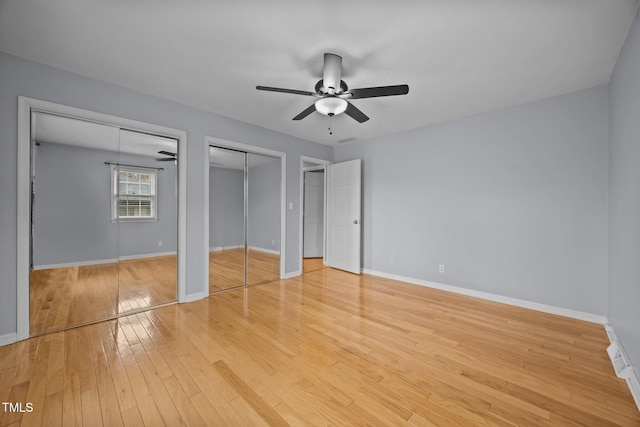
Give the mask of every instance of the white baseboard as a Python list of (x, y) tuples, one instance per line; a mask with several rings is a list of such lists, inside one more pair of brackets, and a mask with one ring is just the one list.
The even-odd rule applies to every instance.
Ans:
[(273, 250), (259, 247), (253, 246), (249, 246), (249, 249), (261, 252), (277, 255), (280, 255), (280, 251)]
[(178, 302), (180, 303), (187, 303), (203, 299), (209, 296), (209, 295), (208, 291), (201, 291), (203, 292), (199, 292), (191, 294), (185, 295), (185, 297)]
[(625, 380), (630, 390), (639, 411), (640, 411), (640, 383), (637, 371), (632, 364), (622, 343), (618, 339), (612, 325), (608, 323), (605, 324), (605, 329), (611, 344), (607, 350), (609, 356), (617, 376)]
[(626, 379), (627, 384), (635, 401), (637, 407), (640, 412), (640, 382), (636, 371), (634, 368), (633, 373), (630, 378)]
[(485, 292), (479, 291), (433, 282), (366, 269), (362, 269), (363, 273), (385, 278), (391, 279), (450, 292), (479, 298), (492, 301), (534, 310), (576, 319), (604, 325), (609, 321), (606, 316), (589, 313), (523, 300)]
[(243, 245), (233, 245), (231, 246), (227, 246), (211, 247), (209, 248), (210, 252), (217, 252), (221, 251), (228, 250), (243, 248), (245, 246)]
[(93, 260), (63, 263), (52, 264), (34, 265), (33, 270), (38, 270), (49, 269), (70, 267), (83, 266), (95, 265), (115, 263), (119, 261), (116, 257), (112, 259), (107, 259)]
[[(210, 247), (209, 250), (211, 252), (216, 252), (233, 249), (240, 249), (244, 247), (243, 245), (240, 245), (236, 246), (214, 247)], [(254, 246), (249, 246), (248, 248), (256, 251), (263, 252), (276, 255), (280, 255), (280, 251), (273, 250)]]
[(121, 260), (128, 260), (157, 257), (160, 256), (176, 255), (177, 251), (170, 251), (168, 252), (153, 253), (122, 256), (117, 258), (82, 261), (63, 263), (52, 264), (34, 265), (33, 269), (38, 270), (60, 268), (81, 266), (85, 266), (105, 264), (115, 263)]
[(17, 342), (17, 335), (14, 331), (14, 333), (4, 334), (5, 335), (0, 335), (0, 346), (3, 346), (11, 344)]
[(177, 255), (177, 251), (170, 251), (168, 252), (151, 253), (145, 254), (141, 254), (131, 255), (121, 256), (120, 255), (119, 260), (132, 260), (137, 259), (150, 258), (164, 256)]
[(300, 276), (302, 273), (301, 269), (296, 271), (290, 272), (284, 274), (283, 279), (289, 279), (291, 278)]

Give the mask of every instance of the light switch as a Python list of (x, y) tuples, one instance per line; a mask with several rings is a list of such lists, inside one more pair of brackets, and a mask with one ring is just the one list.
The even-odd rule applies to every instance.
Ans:
[(293, 210), (293, 202), (289, 202), (288, 208), (290, 209), (288, 210)]

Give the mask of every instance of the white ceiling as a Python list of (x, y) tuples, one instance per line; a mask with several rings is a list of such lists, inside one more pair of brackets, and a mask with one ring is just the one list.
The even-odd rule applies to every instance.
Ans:
[[(607, 83), (637, 8), (638, 0), (480, 0), (338, 1), (248, 0), (244, 1), (200, 0), (138, 0), (134, 1), (96, 0), (0, 0), (0, 51), (106, 81), (312, 141), (334, 145), (347, 138), (368, 139)], [(323, 52), (331, 52), (343, 56), (343, 78), (351, 88), (401, 84), (409, 84), (409, 95), (351, 101), (372, 119), (360, 125), (345, 114), (331, 119), (316, 112), (300, 122), (290, 120), (316, 100), (312, 97), (256, 91), (256, 84), (311, 91), (321, 76)]]

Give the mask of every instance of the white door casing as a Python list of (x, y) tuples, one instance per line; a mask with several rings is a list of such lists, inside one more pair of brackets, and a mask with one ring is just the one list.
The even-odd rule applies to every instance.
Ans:
[(327, 266), (351, 272), (357, 274), (361, 273), (361, 247), (360, 243), (361, 229), (361, 159), (328, 165), (327, 171)]

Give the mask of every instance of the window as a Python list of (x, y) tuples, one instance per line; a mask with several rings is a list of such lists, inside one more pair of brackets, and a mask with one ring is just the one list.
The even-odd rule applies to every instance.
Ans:
[(127, 167), (121, 167), (112, 166), (112, 220), (157, 220), (157, 202), (156, 198), (157, 180), (157, 171), (148, 169)]

